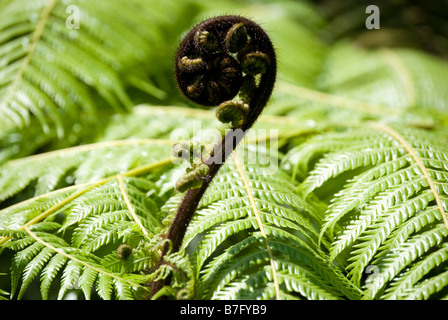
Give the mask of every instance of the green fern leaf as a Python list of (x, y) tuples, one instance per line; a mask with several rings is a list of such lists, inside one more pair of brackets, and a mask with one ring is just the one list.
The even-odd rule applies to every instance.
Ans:
[(101, 274), (99, 276), (98, 274), (97, 288), (96, 288), (99, 295), (102, 299), (107, 300), (111, 300), (113, 291), (113, 278), (107, 275)]
[(33, 243), (25, 249), (20, 251), (14, 258), (11, 265), (11, 296), (14, 296), (18, 287), (21, 276), (25, 269), (28, 264), (42, 249), (44, 249), (43, 245), (39, 243)]
[(70, 259), (65, 267), (62, 276), (60, 289), (58, 295), (59, 300), (64, 297), (68, 290), (80, 287), (79, 286), (79, 282), (81, 273), (82, 273), (83, 265), (79, 262)]
[[(443, 225), (420, 234), (413, 237), (389, 253), (384, 255), (379, 259), (375, 261), (375, 265), (379, 265), (380, 271), (375, 276), (369, 285), (365, 296), (371, 298), (375, 297), (384, 286), (392, 280), (399, 279), (390, 283), (391, 287), (387, 289), (388, 294), (383, 297), (389, 299), (396, 299), (400, 298), (413, 286), (431, 270), (435, 267), (439, 265), (448, 258), (446, 250), (446, 247), (442, 248), (434, 253), (425, 256), (431, 249), (438, 246), (448, 234), (448, 229)], [(411, 262), (417, 260), (422, 257), (426, 257), (421, 262), (417, 263), (413, 269), (413, 276), (411, 277), (409, 272), (400, 275)]]
[[(203, 234), (193, 257), (197, 264), (196, 268), (201, 274), (203, 285), (206, 289), (205, 295), (213, 299), (276, 298), (298, 298), (302, 293), (308, 298), (320, 298), (341, 297), (340, 290), (351, 296), (357, 295), (351, 286), (326, 259), (324, 254), (315, 245), (318, 238), (318, 230), (316, 226), (319, 216), (313, 211), (312, 207), (291, 191), (293, 187), (289, 185), (289, 178), (280, 171), (275, 176), (266, 174), (268, 167), (239, 164), (235, 154), (232, 164), (226, 164), (202, 200), (196, 216), (188, 229), (184, 245), (192, 241), (194, 236)], [(302, 263), (307, 264), (306, 273), (310, 272), (309, 277), (291, 276), (291, 268), (301, 268)], [(335, 282), (326, 288), (319, 281), (324, 281), (331, 279)], [(317, 280), (315, 288), (310, 283), (310, 277)], [(227, 242), (232, 245), (226, 250), (221, 249)], [(292, 262), (283, 260), (283, 256), (289, 256)], [(244, 239), (235, 242), (238, 238)]]
[[(405, 296), (399, 297), (408, 300), (428, 300), (432, 295), (441, 291), (448, 285), (448, 275), (446, 270), (445, 272), (441, 273), (418, 284), (414, 286), (412, 291), (408, 292)], [(447, 299), (444, 296), (443, 299)]]
[[(132, 107), (132, 103), (125, 89), (125, 82), (119, 76), (117, 71), (126, 68), (134, 69), (126, 75), (135, 84), (159, 97), (164, 97), (163, 91), (158, 89), (142, 76), (136, 65), (152, 60), (156, 53), (144, 48), (152, 48), (148, 43), (156, 44), (164, 41), (162, 30), (167, 28), (167, 22), (162, 19), (154, 7), (155, 3), (133, 3), (130, 7), (139, 8), (139, 12), (122, 7), (119, 2), (101, 2), (93, 5), (87, 1), (71, 1), (67, 3), (60, 3), (56, 1), (40, 1), (31, 6), (21, 0), (9, 1), (4, 5), (0, 28), (3, 40), (1, 44), (3, 74), (1, 104), (4, 115), (2, 127), (7, 128), (14, 124), (19, 127), (26, 125), (30, 115), (36, 116), (47, 131), (55, 123), (61, 136), (65, 127), (63, 117), (68, 115), (75, 119), (80, 112), (86, 112), (91, 117), (97, 109), (89, 92), (90, 88), (112, 107), (121, 110)], [(68, 26), (69, 10), (74, 8), (82, 12), (82, 22), (78, 20), (79, 26), (74, 29)], [(184, 8), (175, 6), (174, 2), (166, 3), (171, 9), (173, 14), (177, 14)], [(119, 22), (113, 19), (118, 13), (121, 18)], [(129, 50), (120, 50), (126, 46)]]
[(43, 300), (48, 300), (50, 287), (57, 275), (67, 262), (67, 257), (60, 255), (54, 255), (51, 259), (47, 264), (41, 274), (41, 294)]

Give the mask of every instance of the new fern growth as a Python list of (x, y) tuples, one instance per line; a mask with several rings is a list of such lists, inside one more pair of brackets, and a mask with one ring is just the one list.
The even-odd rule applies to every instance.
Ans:
[[(178, 250), (184, 237), (186, 230), (201, 199), (210, 183), (225, 161), (260, 115), (272, 92), (276, 77), (276, 55), (272, 44), (268, 36), (260, 26), (251, 20), (238, 16), (221, 16), (206, 20), (193, 28), (180, 44), (176, 57), (175, 73), (178, 85), (183, 94), (194, 102), (204, 106), (218, 106), (216, 113), (219, 120), (231, 123), (232, 128), (214, 148), (208, 158), (200, 159), (202, 163), (192, 168), (177, 186), (181, 191), (187, 184), (187, 190), (183, 200), (180, 204), (173, 222), (168, 232), (159, 263), (159, 266), (163, 265), (165, 256)], [(166, 280), (158, 280), (152, 284), (151, 298), (158, 297), (157, 293), (164, 285)], [(232, 100), (238, 95), (237, 100)]]

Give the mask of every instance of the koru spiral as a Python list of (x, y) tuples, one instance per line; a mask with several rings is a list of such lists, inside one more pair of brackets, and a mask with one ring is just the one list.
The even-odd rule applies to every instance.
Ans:
[[(181, 43), (176, 55), (175, 74), (179, 89), (190, 100), (200, 105), (209, 107), (220, 106), (217, 111), (218, 118), (224, 122), (231, 122), (233, 127), (243, 126), (248, 116), (256, 111), (256, 107), (264, 107), (271, 93), (275, 81), (276, 67), (276, 57), (271, 41), (262, 28), (254, 22), (241, 16), (221, 16), (206, 20), (193, 28), (185, 37)], [(231, 99), (235, 98), (239, 93), (239, 99), (231, 103)]]

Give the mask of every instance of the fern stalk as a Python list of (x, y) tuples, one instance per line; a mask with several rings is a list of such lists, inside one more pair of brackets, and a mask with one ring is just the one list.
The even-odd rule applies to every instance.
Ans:
[[(239, 128), (235, 128), (229, 131), (213, 150), (213, 154), (203, 162), (208, 165), (208, 173), (201, 178), (203, 182), (200, 188), (189, 189), (181, 202), (167, 235), (167, 241), (164, 245), (159, 263), (159, 267), (163, 264), (165, 255), (171, 252), (176, 252), (180, 247), (187, 228), (195, 212), (202, 197), (213, 179), (223, 164), (258, 118), (270, 98), (276, 79), (277, 68), (276, 57), (271, 41), (262, 28), (250, 20), (237, 16), (223, 16), (204, 21), (192, 29), (187, 35), (181, 44), (177, 56), (177, 61), (183, 61), (184, 55), (183, 51), (188, 52), (189, 48), (195, 40), (196, 33), (213, 28), (217, 28), (217, 33), (221, 33), (220, 36), (226, 36), (226, 42), (232, 35), (229, 31), (222, 33), (221, 29), (225, 26), (233, 28), (241, 24), (254, 43), (246, 45), (236, 50), (243, 52), (248, 46), (250, 50), (259, 50), (266, 56), (268, 61), (256, 62), (266, 69), (261, 74), (260, 82), (255, 88), (251, 88), (248, 94), (252, 98), (248, 98), (249, 111)], [(151, 285), (151, 299), (165, 286), (166, 280), (159, 280)], [(233, 83), (229, 86), (236, 86), (234, 90), (238, 92), (242, 82), (237, 84)], [(177, 77), (178, 82), (183, 83), (182, 75), (178, 72)], [(220, 106), (225, 104), (228, 97), (220, 98), (223, 102)], [(215, 100), (203, 104), (216, 104)], [(232, 50), (230, 46), (223, 51)], [(240, 37), (235, 34), (234, 38)], [(219, 93), (215, 93), (219, 98)]]

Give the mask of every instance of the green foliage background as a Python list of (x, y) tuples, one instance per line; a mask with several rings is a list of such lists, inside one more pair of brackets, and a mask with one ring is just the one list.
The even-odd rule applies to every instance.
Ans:
[[(445, 299), (448, 295), (448, 258), (446, 213), (448, 204), (448, 118), (447, 9), (445, 4), (396, 1), (380, 5), (381, 30), (366, 30), (365, 2), (304, 1), (86, 0), (3, 0), (0, 9), (0, 297), (15, 299), (63, 299), (69, 293), (80, 299), (143, 299), (148, 281), (172, 273), (173, 281), (166, 291), (172, 298), (211, 299)], [(169, 257), (171, 263), (155, 273), (153, 268), (166, 229), (181, 197), (173, 189), (174, 182), (184, 173), (185, 166), (173, 164), (170, 158), (174, 130), (181, 129), (192, 137), (207, 136), (210, 129), (226, 129), (214, 118), (214, 110), (198, 108), (179, 96), (172, 75), (174, 53), (183, 33), (202, 19), (223, 14), (240, 14), (259, 22), (271, 36), (279, 58), (278, 82), (273, 96), (254, 129), (278, 130), (265, 147), (256, 142), (262, 137), (249, 136), (214, 180), (186, 234), (182, 251)], [(66, 27), (70, 4), (80, 9), (79, 30)], [(274, 175), (264, 160), (271, 150), (278, 150), (278, 169)], [(115, 253), (123, 242), (134, 248), (130, 257), (123, 262)]]

